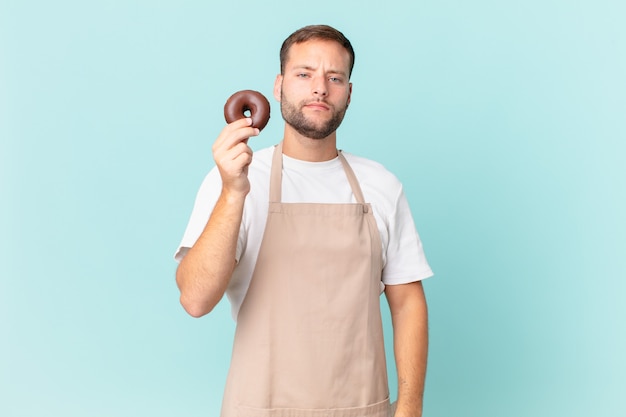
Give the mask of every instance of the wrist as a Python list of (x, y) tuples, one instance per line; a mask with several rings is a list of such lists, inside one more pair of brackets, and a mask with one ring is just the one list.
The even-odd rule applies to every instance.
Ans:
[(392, 414), (395, 417), (422, 417), (422, 408), (421, 404), (418, 406), (409, 406), (400, 402), (396, 404), (396, 407)]
[(238, 187), (233, 188), (224, 186), (221, 192), (221, 197), (226, 203), (231, 204), (243, 204), (247, 195), (249, 192), (249, 187), (238, 188)]

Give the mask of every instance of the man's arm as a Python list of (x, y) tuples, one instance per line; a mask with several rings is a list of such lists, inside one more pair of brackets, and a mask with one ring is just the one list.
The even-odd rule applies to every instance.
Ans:
[(394, 352), (398, 377), (398, 402), (395, 417), (418, 417), (422, 416), (423, 396), (427, 361), (428, 343), (428, 318), (426, 301), (421, 280), (413, 283), (398, 285), (386, 285), (385, 292), (390, 307), (394, 338)]
[(252, 151), (247, 145), (247, 138), (258, 135), (260, 130), (250, 127), (252, 121), (248, 118), (236, 121), (225, 127), (213, 146), (213, 155), (222, 179), (222, 190), (205, 228), (194, 245), (180, 262), (176, 272), (176, 281), (180, 291), (180, 301), (187, 312), (194, 317), (200, 317), (210, 312), (222, 297), (228, 285), (235, 265), (237, 241), (242, 218), (245, 199), (251, 187), (247, 177), (248, 167), (252, 160)]

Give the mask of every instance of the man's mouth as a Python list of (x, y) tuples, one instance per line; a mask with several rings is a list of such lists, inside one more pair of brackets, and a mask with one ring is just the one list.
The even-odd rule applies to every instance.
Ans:
[(305, 107), (315, 110), (329, 110), (330, 108), (328, 105), (322, 102), (316, 101), (305, 104)]

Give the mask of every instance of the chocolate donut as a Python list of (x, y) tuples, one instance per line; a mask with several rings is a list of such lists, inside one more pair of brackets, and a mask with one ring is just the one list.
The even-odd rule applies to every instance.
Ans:
[(244, 90), (235, 93), (226, 101), (224, 108), (224, 115), (227, 123), (231, 123), (237, 120), (247, 117), (245, 112), (249, 111), (252, 122), (252, 126), (261, 130), (267, 125), (270, 117), (270, 103), (264, 95), (256, 91), (250, 90)]

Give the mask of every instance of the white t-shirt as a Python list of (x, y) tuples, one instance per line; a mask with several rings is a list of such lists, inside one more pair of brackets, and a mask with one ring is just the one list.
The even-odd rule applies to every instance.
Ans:
[[(360, 185), (366, 202), (371, 204), (381, 238), (383, 259), (382, 285), (399, 285), (424, 279), (433, 275), (427, 261), (401, 184), (397, 178), (379, 163), (344, 152), (345, 157), (352, 168)], [(246, 199), (236, 252), (237, 264), (226, 292), (231, 304), (233, 318), (236, 318), (250, 283), (264, 231), (268, 213), (270, 169), (274, 147), (269, 147), (255, 152), (248, 173), (251, 189)], [(339, 158), (322, 162), (309, 162), (297, 160), (283, 155), (282, 203), (343, 203), (356, 202)], [(180, 261), (194, 244), (202, 232), (221, 191), (221, 178), (217, 169), (213, 168), (205, 178), (198, 192), (192, 214), (179, 247), (175, 255), (175, 260)]]

